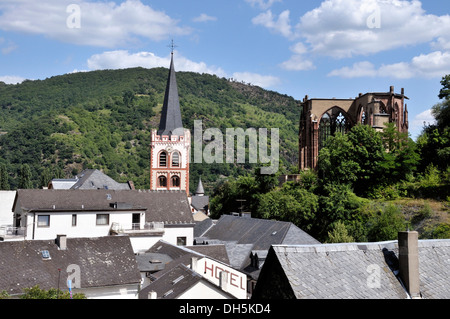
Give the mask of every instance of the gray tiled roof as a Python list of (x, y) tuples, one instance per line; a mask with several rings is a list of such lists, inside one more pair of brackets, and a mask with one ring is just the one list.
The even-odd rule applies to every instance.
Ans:
[(271, 245), (288, 244), (319, 244), (321, 243), (308, 234), (291, 223), (269, 220), (242, 217), (227, 215), (223, 215), (216, 223), (213, 227), (209, 228), (201, 237), (196, 238), (198, 244), (205, 243), (211, 244), (220, 243), (226, 245), (231, 265), (235, 268), (245, 271), (248, 275), (256, 279), (258, 277), (260, 269), (252, 267), (250, 257), (252, 251), (268, 251)]
[(419, 240), (419, 266), (420, 286), (422, 297), (428, 299), (450, 299), (450, 240)]
[(175, 299), (188, 290), (198, 282), (203, 280), (201, 276), (187, 267), (181, 264), (180, 264), (166, 272), (160, 277), (141, 290), (139, 293), (139, 299), (148, 299), (149, 292), (157, 292), (157, 299)]
[[(398, 245), (396, 240), (390, 242), (370, 243), (310, 245), (277, 245), (272, 247), (261, 272), (254, 296), (255, 298), (264, 297), (268, 292), (273, 299), (281, 296), (284, 298), (315, 299), (404, 299), (409, 297), (398, 277)], [(424, 241), (419, 241), (419, 255), (420, 289), (423, 298), (450, 298), (450, 240)], [(379, 274), (379, 285), (373, 285), (374, 274)]]
[(15, 211), (19, 208), (26, 210), (47, 210), (51, 211), (78, 210), (115, 210), (110, 205), (116, 203), (123, 203), (122, 207), (128, 207), (127, 209), (146, 209), (146, 222), (163, 222), (167, 225), (176, 224), (192, 224), (194, 223), (186, 192), (182, 191), (119, 190), (57, 190), (27, 189), (25, 190), (18, 190), (14, 207)]
[(86, 169), (78, 175), (78, 179), (75, 184), (70, 189), (80, 189), (78, 190), (87, 189), (103, 189), (126, 190), (131, 190), (129, 183), (120, 183), (116, 181), (102, 172), (96, 169)]
[(253, 250), (268, 250), (271, 245), (284, 244), (321, 244), (317, 240), (291, 223), (269, 220), (240, 217), (228, 215), (223, 215), (218, 221), (215, 226), (209, 229), (202, 237), (224, 241), (236, 242), (238, 244), (253, 244)]
[[(70, 265), (79, 265), (81, 272), (81, 288), (103, 287), (119, 285), (138, 284), (141, 279), (129, 237), (123, 236), (114, 236), (112, 237), (86, 238), (67, 238), (67, 250), (60, 250), (53, 240), (14, 241), (6, 242), (0, 242), (0, 291), (4, 290), (12, 295), (23, 293), (22, 289), (38, 285), (43, 289), (57, 288), (58, 283), (59, 269), (61, 269), (61, 279), (60, 288), (64, 288), (68, 274), (66, 269)], [(47, 260), (42, 259), (41, 250), (47, 250), (51, 258)]]

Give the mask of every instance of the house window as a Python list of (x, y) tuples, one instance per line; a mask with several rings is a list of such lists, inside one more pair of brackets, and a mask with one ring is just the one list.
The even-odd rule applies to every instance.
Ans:
[(178, 152), (174, 152), (172, 155), (172, 167), (180, 167), (180, 154)]
[(180, 246), (186, 246), (187, 242), (187, 241), (186, 237), (177, 237), (177, 245)]
[(159, 176), (158, 179), (158, 186), (161, 187), (167, 187), (167, 177), (162, 175), (163, 176)]
[(109, 225), (109, 214), (97, 214), (96, 217), (96, 225)]
[(50, 225), (50, 215), (40, 215), (38, 216), (37, 225), (39, 227), (49, 227)]
[(159, 160), (159, 166), (162, 167), (167, 167), (167, 153), (164, 151), (160, 153)]
[(72, 214), (72, 226), (77, 226), (77, 216), (76, 214)]
[(180, 187), (180, 177), (178, 176), (173, 176), (171, 179), (171, 187)]

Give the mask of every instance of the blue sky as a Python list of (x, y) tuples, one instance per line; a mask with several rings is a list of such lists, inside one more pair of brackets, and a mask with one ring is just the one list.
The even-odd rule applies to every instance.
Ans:
[(171, 39), (175, 41), (175, 70), (209, 73), (250, 83), (301, 99), (306, 95), (316, 98), (354, 98), (360, 93), (388, 91), (392, 84), (399, 93), (402, 87), (409, 98), (408, 105), (411, 137), (415, 138), (420, 133), (424, 121), (431, 122), (430, 108), (439, 102), (440, 79), (450, 72), (450, 0), (409, 1), (403, 0), (226, 0), (118, 0), (112, 1), (90, 0), (0, 0), (0, 81), (15, 83), (28, 79), (34, 80), (74, 72), (142, 66), (146, 68), (169, 65)]

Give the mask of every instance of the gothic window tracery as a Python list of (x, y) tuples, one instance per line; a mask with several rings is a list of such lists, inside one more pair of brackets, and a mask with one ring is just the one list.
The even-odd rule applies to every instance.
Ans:
[(345, 134), (348, 132), (350, 125), (348, 118), (344, 111), (337, 107), (334, 107), (329, 110), (325, 112), (320, 121), (319, 128), (319, 148), (322, 148), (326, 140), (331, 136), (333, 136), (338, 132)]

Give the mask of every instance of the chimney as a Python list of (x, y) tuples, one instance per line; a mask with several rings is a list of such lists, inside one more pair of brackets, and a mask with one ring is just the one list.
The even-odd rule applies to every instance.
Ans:
[(157, 299), (157, 292), (153, 291), (150, 291), (148, 294), (148, 299)]
[(418, 246), (418, 232), (414, 231), (408, 231), (404, 232), (399, 232), (398, 236), (399, 256), (399, 274), (408, 292), (412, 298), (420, 298), (421, 294), (420, 293), (419, 265)]
[(198, 264), (198, 258), (196, 257), (191, 257), (191, 269), (196, 272), (197, 272)]
[(219, 274), (219, 285), (222, 290), (227, 291), (228, 285), (228, 272), (222, 271)]
[(67, 248), (67, 236), (65, 235), (57, 235), (56, 242), (60, 250), (66, 250)]

